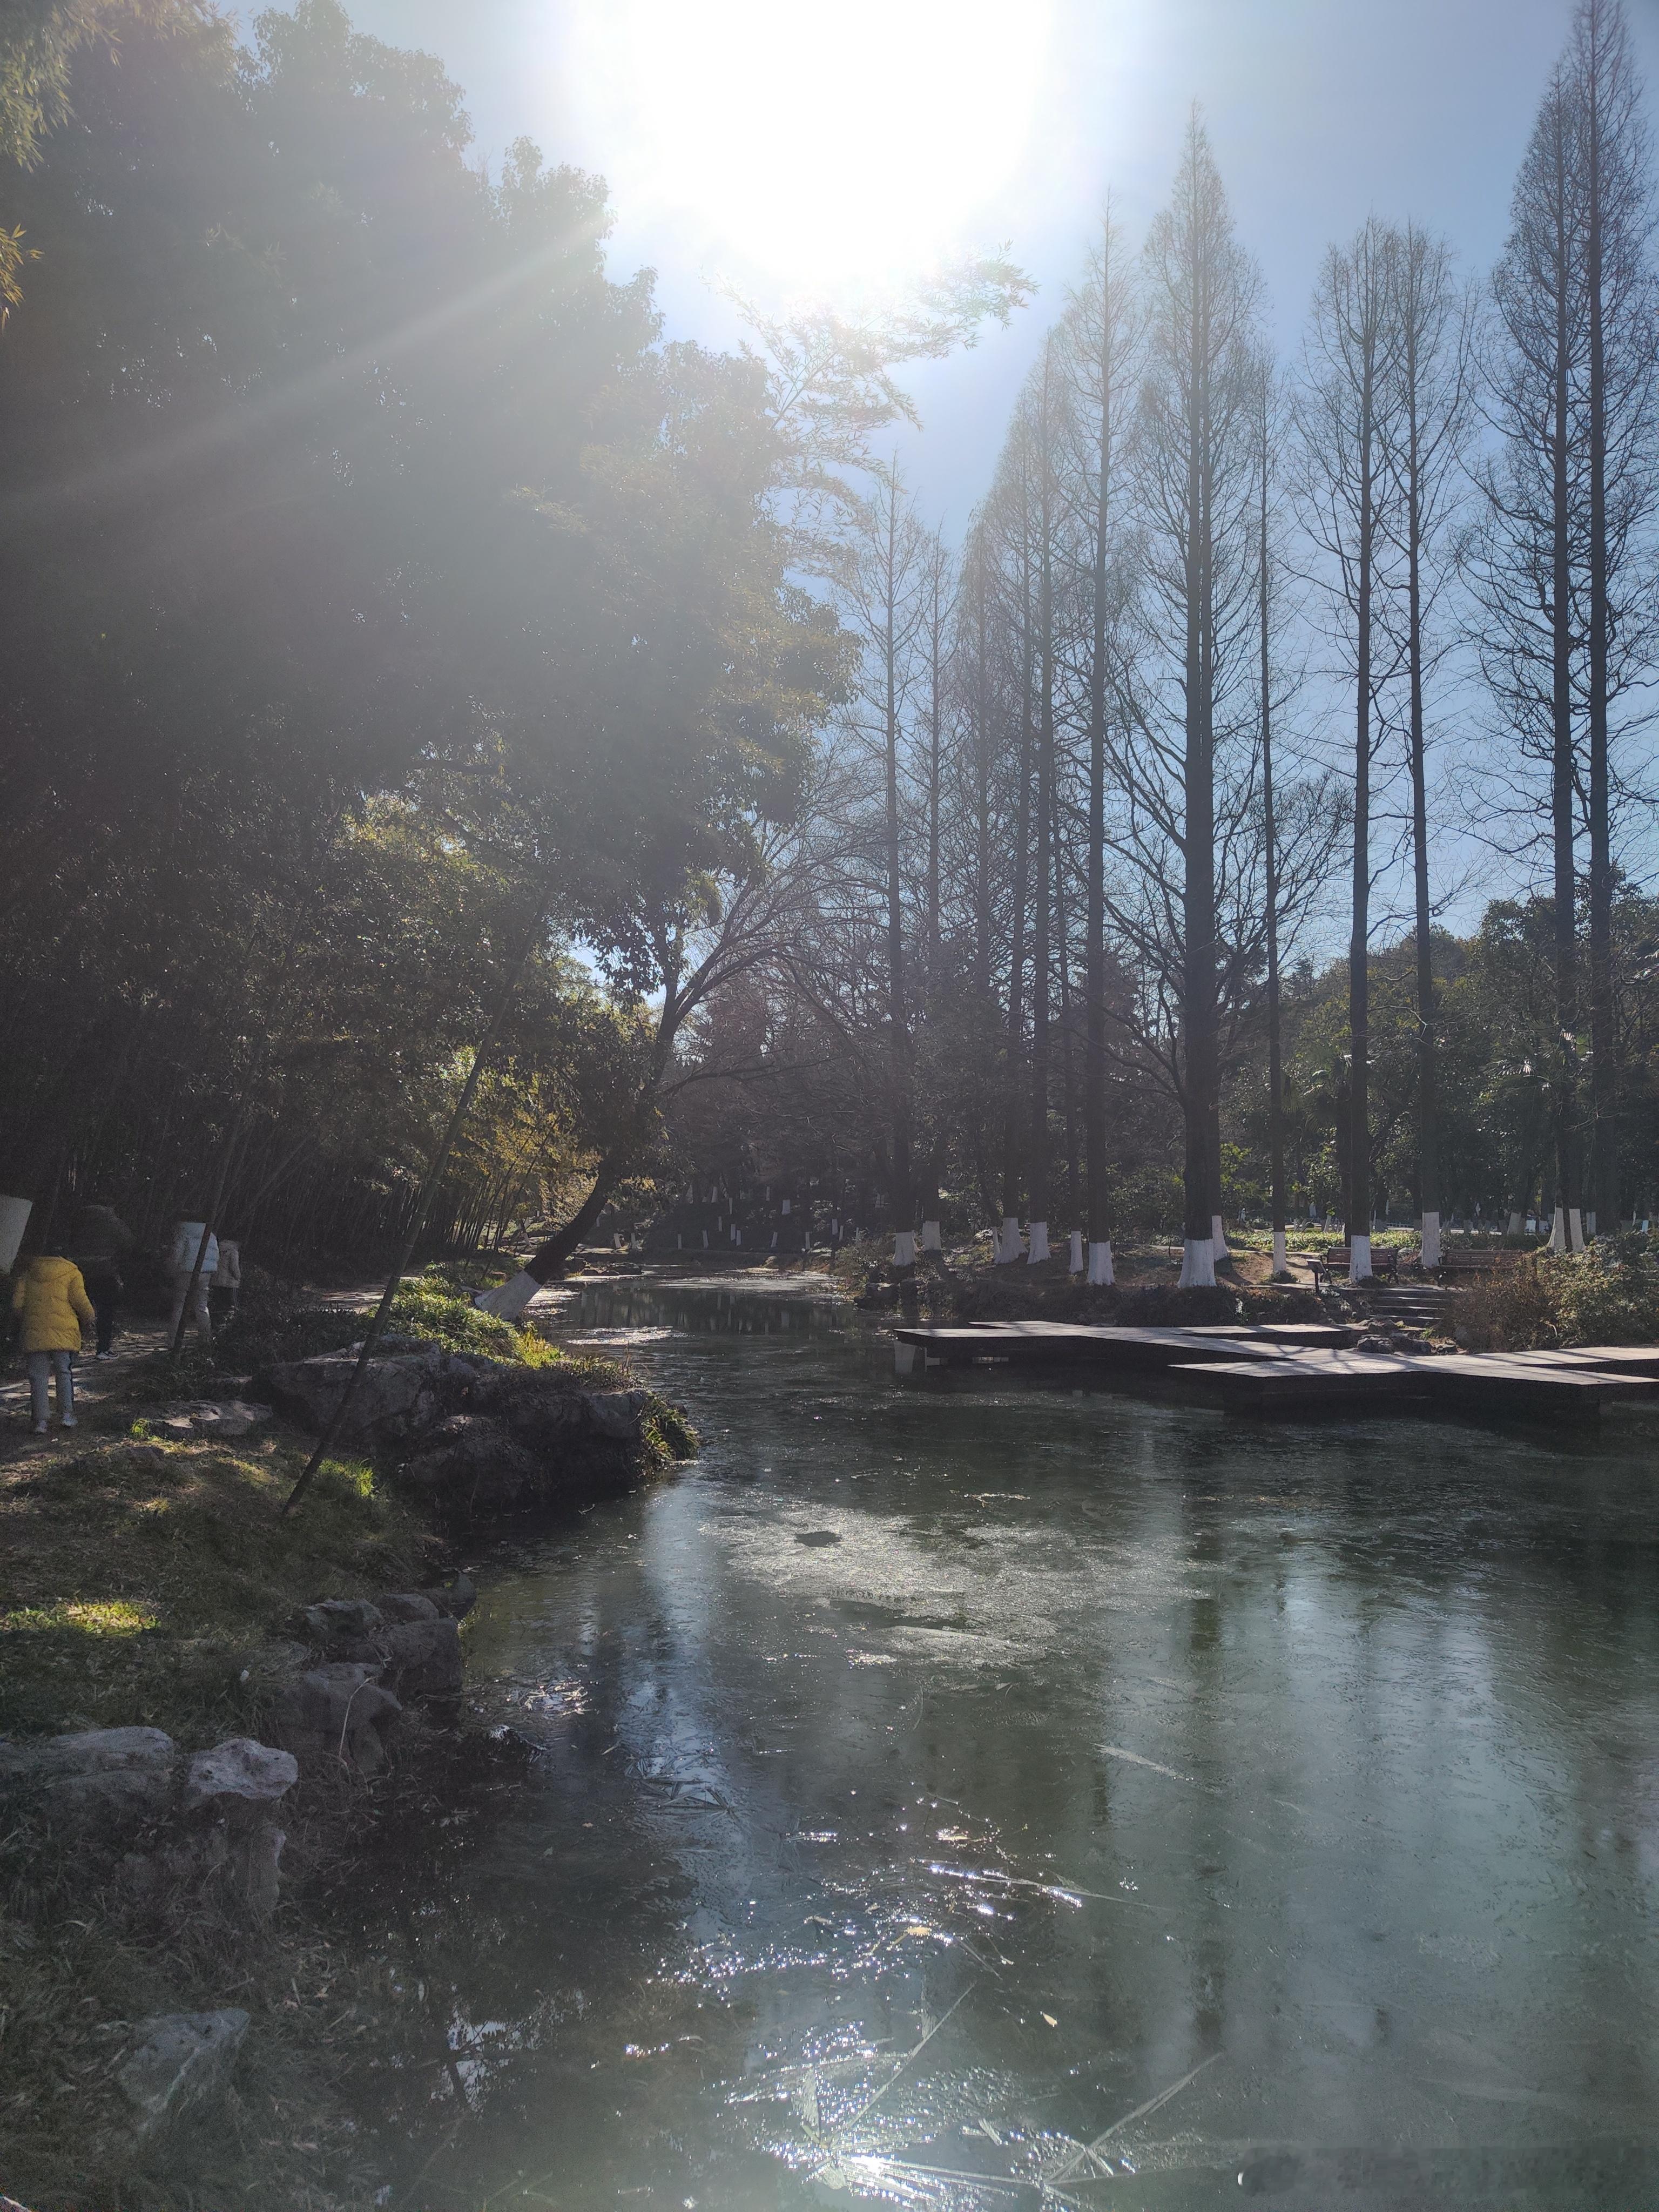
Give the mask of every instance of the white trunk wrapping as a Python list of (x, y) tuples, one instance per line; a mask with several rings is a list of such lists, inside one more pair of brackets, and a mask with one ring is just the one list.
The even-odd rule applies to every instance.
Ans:
[(1567, 1249), (1567, 1241), (1565, 1210), (1558, 1205), (1553, 1217), (1548, 1249), (1553, 1252), (1563, 1253)]
[(1367, 1234), (1352, 1236), (1350, 1241), (1351, 1260), (1350, 1285), (1357, 1285), (1371, 1279), (1370, 1237)]
[(1214, 1286), (1215, 1281), (1213, 1243), (1211, 1238), (1186, 1238), (1178, 1287)]
[(1568, 1215), (1570, 1249), (1573, 1253), (1581, 1253), (1585, 1249), (1583, 1222), (1580, 1208), (1571, 1208)]
[(520, 1271), (507, 1282), (478, 1294), (474, 1301), (477, 1310), (511, 1322), (519, 1318), (544, 1285), (527, 1272)]
[(1288, 1276), (1286, 1232), (1281, 1230), (1274, 1230), (1273, 1233), (1272, 1276), (1276, 1279)]
[(1051, 1257), (1046, 1221), (1034, 1221), (1030, 1224), (1028, 1264), (1048, 1261)]
[(1212, 1216), (1212, 1243), (1214, 1258), (1218, 1261), (1228, 1256), (1228, 1252), (1222, 1215), (1218, 1213)]
[(1017, 1217), (1005, 1217), (997, 1239), (994, 1253), (994, 1264), (1007, 1264), (1021, 1257), (1022, 1248), (1019, 1224)]
[(893, 1260), (893, 1264), (898, 1267), (908, 1267), (915, 1264), (916, 1254), (916, 1242), (915, 1231), (896, 1231)]
[(1068, 1273), (1074, 1274), (1081, 1273), (1085, 1269), (1084, 1241), (1082, 1232), (1075, 1230), (1069, 1233), (1068, 1245)]
[(1517, 1235), (1522, 1232), (1523, 1222), (1522, 1214), (1518, 1212), (1511, 1211), (1507, 1217), (1505, 1231), (1506, 1235)]
[(1091, 1286), (1111, 1286), (1115, 1281), (1111, 1243), (1109, 1239), (1089, 1243), (1088, 1280)]
[(1440, 1226), (1440, 1218), (1437, 1211), (1425, 1210), (1422, 1215), (1421, 1230), (1421, 1264), (1425, 1273), (1440, 1266), (1442, 1255)]
[(925, 1220), (922, 1224), (921, 1249), (925, 1252), (942, 1252), (941, 1224), (938, 1220), (928, 1221)]

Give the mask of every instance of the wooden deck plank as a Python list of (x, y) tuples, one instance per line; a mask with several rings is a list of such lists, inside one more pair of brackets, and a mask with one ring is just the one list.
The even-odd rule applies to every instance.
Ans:
[(1243, 1361), (1294, 1356), (1295, 1348), (1262, 1336), (1214, 1334), (1175, 1329), (1138, 1329), (1038, 1322), (1013, 1322), (980, 1326), (906, 1326), (895, 1332), (898, 1341), (948, 1363), (996, 1360), (1110, 1369), (1161, 1368), (1179, 1363)]
[(1303, 1409), (1382, 1400), (1409, 1399), (1427, 1404), (1515, 1414), (1567, 1414), (1594, 1420), (1607, 1402), (1639, 1402), (1656, 1390), (1653, 1380), (1582, 1367), (1526, 1364), (1498, 1354), (1432, 1357), (1311, 1352), (1289, 1359), (1224, 1366), (1176, 1367), (1172, 1373), (1218, 1393), (1228, 1406), (1255, 1410)]

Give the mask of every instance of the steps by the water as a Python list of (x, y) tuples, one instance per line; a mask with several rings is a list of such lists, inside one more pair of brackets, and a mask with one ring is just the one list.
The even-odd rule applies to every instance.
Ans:
[(1380, 1323), (1413, 1328), (1427, 1333), (1448, 1333), (1457, 1293), (1430, 1283), (1399, 1286), (1367, 1284), (1362, 1287), (1338, 1286), (1345, 1310), (1357, 1321), (1371, 1325)]

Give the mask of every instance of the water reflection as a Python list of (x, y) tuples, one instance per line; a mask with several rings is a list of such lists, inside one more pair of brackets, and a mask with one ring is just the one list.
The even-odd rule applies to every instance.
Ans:
[(404, 2079), (366, 2087), (363, 2108), (412, 2144), (401, 2201), (438, 2208), (532, 2205), (1049, 2204), (1636, 2204), (1657, 2198), (1653, 1891), (1659, 1791), (1650, 1458), (1638, 1428), (1588, 1451), (1422, 1422), (1258, 1429), (1189, 1408), (1006, 1383), (920, 1392), (893, 1382), (887, 1346), (834, 1308), (645, 1284), (585, 1294), (560, 1333), (637, 1332), (637, 1363), (690, 1409), (706, 1440), (697, 1470), (669, 1488), (597, 1508), (532, 1548), (489, 1590), (471, 1636), (470, 1672), (534, 1755), (469, 1802), (453, 1832), (409, 1838), (410, 1918), (454, 2068), (412, 2046)]

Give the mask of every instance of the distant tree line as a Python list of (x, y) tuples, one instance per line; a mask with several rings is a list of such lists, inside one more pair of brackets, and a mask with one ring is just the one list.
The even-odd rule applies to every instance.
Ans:
[[(1229, 1210), (1271, 1221), (1280, 1257), (1292, 1209), (1339, 1215), (1363, 1276), (1374, 1215), (1407, 1204), (1435, 1257), (1443, 1210), (1517, 1224), (1542, 1202), (1563, 1249), (1652, 1204), (1650, 808), (1646, 733), (1658, 572), (1653, 194), (1644, 104), (1618, 0), (1580, 0), (1515, 185), (1509, 242), (1485, 283), (1460, 276), (1449, 244), (1416, 222), (1373, 219), (1324, 257), (1296, 357), (1273, 357), (1256, 267), (1238, 240), (1201, 121), (1192, 120), (1168, 204), (1135, 251), (1109, 213), (1021, 392), (988, 494), (957, 549), (927, 530), (896, 467), (876, 471), (841, 542), (830, 588), (860, 651), (859, 675), (816, 764), (803, 840), (840, 861), (770, 969), (763, 1024), (752, 981), (720, 1019), (769, 1039), (775, 1104), (756, 1099), (754, 1143), (770, 1168), (857, 1163), (884, 1190), (902, 1259), (953, 1193), (958, 1224), (999, 1220), (998, 1257), (1047, 1258), (1062, 1225), (1092, 1280), (1110, 1281), (1114, 1230), (1182, 1227), (1186, 1282), (1211, 1281)], [(1504, 895), (1467, 941), (1440, 925), (1472, 852), (1496, 859)], [(1348, 957), (1317, 976), (1308, 963), (1340, 907)]]

